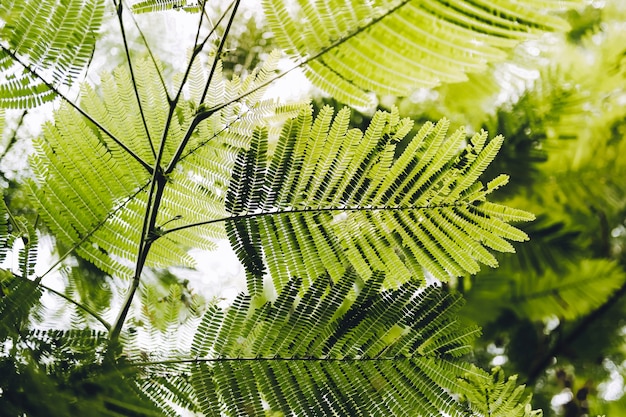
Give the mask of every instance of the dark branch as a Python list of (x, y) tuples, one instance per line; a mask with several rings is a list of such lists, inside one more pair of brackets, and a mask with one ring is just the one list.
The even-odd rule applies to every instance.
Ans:
[(222, 51), (235, 18), (240, 2), (240, 0), (235, 0), (231, 5), (234, 3), (234, 7), (230, 15), (230, 17), (226, 27), (224, 33), (221, 38), (219, 45), (215, 54), (215, 58), (212, 64), (206, 84), (202, 95), (198, 104), (202, 104), (205, 100), (209, 87), (213, 79)]
[(524, 384), (532, 386), (535, 382), (552, 363), (554, 358), (558, 356), (567, 349), (575, 341), (580, 337), (584, 335), (585, 331), (597, 320), (606, 314), (626, 293), (626, 282), (601, 306), (580, 320), (572, 330), (565, 336), (560, 338), (558, 342), (535, 363), (528, 373), (528, 377)]
[(149, 164), (144, 161), (129, 148), (125, 145), (109, 131), (85, 111), (82, 109), (65, 95), (58, 90), (57, 88), (35, 71), (18, 57), (10, 50), (1, 45), (0, 46), (3, 51), (7, 53), (11, 58), (25, 69), (31, 74), (37, 78), (42, 82), (52, 91), (92, 123), (107, 136), (109, 137), (119, 146), (134, 159), (142, 165), (147, 171), (151, 173), (152, 169)]

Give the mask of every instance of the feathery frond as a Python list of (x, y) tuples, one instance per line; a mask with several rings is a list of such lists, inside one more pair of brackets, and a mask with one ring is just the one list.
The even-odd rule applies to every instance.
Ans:
[[(117, 69), (112, 76), (103, 75), (101, 97), (88, 86), (83, 87), (81, 104), (112, 136), (123, 139), (124, 149), (66, 104), (62, 104), (55, 115), (55, 123), (46, 123), (42, 137), (36, 140), (32, 165), (37, 179), (29, 185), (40, 214), (55, 235), (66, 245), (110, 275), (129, 277), (137, 254), (151, 175), (137, 160), (153, 164), (154, 159), (136, 102), (127, 92), (133, 87), (127, 70)], [(179, 164), (167, 176), (156, 227), (166, 224), (196, 223), (206, 219), (224, 217), (223, 192), (236, 152), (248, 142), (247, 134), (257, 124), (268, 123), (278, 106), (274, 101), (260, 101), (262, 90), (250, 95), (242, 103), (234, 103), (215, 112), (202, 123), (195, 123), (197, 105), (181, 100), (167, 132), (163, 133), (169, 108), (168, 97), (158, 81), (157, 70), (148, 61), (137, 62), (139, 92), (154, 148), (158, 148), (160, 139), (166, 136), (163, 171), (177, 151), (188, 129), (190, 137)], [(213, 224), (161, 237), (160, 229), (154, 230), (154, 242), (147, 266), (193, 265), (193, 259), (186, 253), (189, 247), (212, 248), (212, 239), (223, 235), (223, 225)], [(212, 107), (257, 87), (270, 75), (277, 60), (272, 58), (258, 73), (254, 73), (245, 79), (223, 80), (219, 71), (210, 87), (207, 100), (202, 106)], [(194, 73), (199, 75), (201, 83), (206, 79), (198, 67)], [(287, 116), (291, 113), (286, 106), (284, 110)], [(77, 147), (76, 138), (82, 142)]]
[[(580, 5), (582, 1), (551, 2), (528, 0), (519, 1), (503, 0), (442, 1), (438, 0), (419, 1), (415, 0), (362, 2), (286, 2), (282, 0), (265, 0), (263, 4), (270, 28), (276, 37), (277, 44), (297, 60), (313, 60), (307, 63), (306, 72), (313, 83), (342, 102), (357, 106), (371, 106), (372, 99), (368, 92), (384, 95), (408, 96), (419, 87), (432, 87), (442, 83), (464, 81), (466, 73), (484, 71), (486, 63), (502, 60), (509, 48), (524, 40), (536, 37), (546, 32), (567, 30), (568, 25), (563, 19), (549, 13)], [(542, 6), (539, 12), (537, 2)]]
[(6, 0), (0, 6), (0, 107), (19, 108), (33, 107), (55, 98), (55, 93), (39, 78), (19, 63), (16, 58), (46, 80), (53, 87), (72, 84), (89, 63), (92, 56), (98, 31), (102, 21), (104, 9), (104, 2), (100, 0), (93, 1), (77, 0), (54, 1)]
[(158, 410), (137, 388), (132, 382), (135, 377), (134, 370), (122, 361), (115, 364), (103, 360), (108, 340), (107, 334), (86, 329), (75, 329), (70, 331), (48, 330), (36, 330), (25, 333), (21, 339), (12, 348), (16, 356), (5, 356), (4, 345), (0, 350), (0, 362), (3, 372), (0, 384), (3, 393), (2, 402), (2, 412), (7, 415), (42, 415), (54, 417), (64, 417), (69, 415), (114, 416), (126, 415), (159, 416)]
[(575, 319), (584, 316), (605, 303), (614, 292), (626, 283), (626, 274), (615, 262), (604, 259), (584, 259), (570, 265), (564, 272), (549, 269), (540, 275), (530, 270), (510, 271), (480, 275), (472, 285), (471, 291), (467, 295), (469, 305), (476, 304), (475, 300), (480, 301), (480, 305), (475, 306), (480, 317), (495, 319), (494, 309), (512, 309), (519, 316), (538, 321), (555, 316), (562, 319)]
[(249, 290), (253, 293), (259, 291), (264, 272), (269, 272), (279, 289), (290, 276), (316, 276), (327, 272), (336, 281), (350, 265), (366, 280), (376, 269), (387, 273), (386, 287), (393, 287), (413, 276), (422, 279), (429, 273), (439, 280), (479, 271), (479, 262), (494, 267), (498, 263), (485, 247), (511, 253), (514, 249), (506, 239), (521, 241), (527, 239), (527, 235), (506, 222), (533, 220), (529, 213), (486, 201), (486, 196), (507, 182), (507, 176), (501, 175), (484, 186), (477, 179), (494, 157), (503, 141), (499, 136), (487, 142), (487, 132), (476, 133), (467, 143), (464, 131), (460, 130), (447, 137), (448, 122), (428, 123), (421, 127), (401, 154), (396, 155), (396, 144), (411, 132), (412, 122), (398, 117), (396, 109), (391, 113), (377, 112), (365, 133), (348, 127), (349, 110), (343, 108), (334, 118), (332, 108), (326, 107), (313, 119), (311, 109), (303, 110), (299, 116), (286, 124), (271, 156), (267, 159), (268, 148), (266, 131), (256, 130), (249, 149), (239, 152), (226, 198), (226, 209), (233, 215), (225, 224), (230, 241), (249, 274)]
[(517, 386), (516, 381), (516, 377), (505, 378), (504, 372), (499, 368), (494, 368), (491, 377), (486, 384), (485, 378), (477, 378), (476, 375), (469, 374), (463, 380), (466, 389), (469, 393), (466, 398), (472, 411), (471, 416), (508, 417), (541, 417), (543, 414), (541, 410), (532, 410), (530, 405), (531, 395), (527, 395), (526, 398), (521, 398), (524, 394), (524, 386)]
[(6, 340), (11, 336), (17, 335), (25, 329), (29, 321), (31, 312), (38, 303), (41, 296), (41, 290), (35, 282), (15, 275), (9, 271), (0, 269), (0, 340)]
[(131, 5), (133, 13), (139, 14), (141, 13), (156, 12), (168, 10), (184, 10), (190, 12), (195, 12), (201, 10), (201, 4), (203, 0), (137, 0)]
[(38, 239), (37, 234), (33, 227), (21, 217), (11, 216), (3, 198), (0, 198), (0, 262), (4, 261), (7, 254), (14, 246), (16, 239), (20, 239), (22, 244), (18, 251), (19, 264), (16, 269), (22, 276), (17, 275), (8, 270), (0, 269), (0, 340), (6, 340), (8, 336), (18, 334), (28, 322), (31, 311), (40, 299), (41, 291), (36, 282), (27, 279), (34, 275), (34, 265), (36, 260)]
[(419, 288), (416, 283), (408, 283), (395, 290), (381, 291), (384, 274), (375, 274), (355, 297), (349, 296), (358, 278), (354, 273), (348, 273), (332, 286), (328, 276), (319, 277), (303, 294), (302, 279), (291, 280), (274, 302), (253, 306), (250, 296), (240, 295), (226, 312), (214, 307), (207, 311), (199, 326), (193, 341), (190, 360), (142, 363), (148, 381), (178, 362), (185, 369), (178, 383), (181, 387), (187, 371), (202, 413), (216, 416), (221, 410), (228, 415), (263, 415), (267, 412), (281, 412), (288, 416), (296, 411), (302, 415), (465, 415), (466, 409), (451, 392), (471, 394), (460, 379), (472, 374), (486, 386), (489, 382), (488, 376), (459, 358), (471, 350), (470, 343), (478, 332), (478, 328), (461, 326), (455, 317), (462, 304), (461, 299), (436, 287)]
[(608, 298), (619, 288), (626, 283), (626, 273), (615, 262), (603, 259), (584, 260), (576, 265), (566, 274), (558, 274), (551, 270), (543, 276), (535, 277), (534, 279), (518, 280), (511, 290), (511, 301), (520, 315), (538, 320), (555, 315), (560, 318), (573, 319), (584, 316), (605, 303)]

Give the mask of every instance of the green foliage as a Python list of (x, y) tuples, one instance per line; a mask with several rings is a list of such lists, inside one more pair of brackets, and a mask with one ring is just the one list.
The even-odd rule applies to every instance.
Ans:
[[(479, 331), (474, 327), (461, 327), (456, 317), (463, 301), (457, 296), (443, 293), (436, 287), (421, 288), (416, 283), (408, 283), (395, 290), (380, 291), (385, 275), (379, 273), (370, 279), (356, 296), (351, 296), (357, 276), (349, 272), (332, 286), (328, 275), (320, 277), (302, 294), (302, 280), (290, 280), (275, 301), (254, 307), (250, 296), (240, 295), (226, 312), (214, 306), (207, 310), (195, 334), (190, 353), (189, 370), (190, 374), (191, 396), (197, 398), (200, 412), (211, 416), (222, 410), (229, 415), (263, 415), (268, 412), (281, 412), (286, 415), (297, 408), (304, 415), (330, 415), (334, 414), (367, 415), (436, 415), (445, 412), (451, 415), (466, 415), (465, 406), (458, 402), (453, 392), (471, 395), (460, 378), (473, 374), (473, 381), (481, 386), (489, 383), (487, 376), (460, 358), (471, 349), (470, 343)], [(151, 381), (160, 371), (172, 372), (167, 368), (162, 368), (157, 357), (154, 365), (144, 365), (156, 369), (147, 375)], [(187, 392), (180, 377), (175, 389)], [(172, 389), (172, 385), (163, 383), (161, 389)], [(148, 390), (157, 391), (153, 384)]]
[(20, 333), (27, 324), (32, 309), (38, 302), (41, 292), (36, 282), (26, 279), (34, 274), (34, 265), (36, 260), (38, 239), (37, 234), (32, 225), (23, 218), (12, 216), (3, 199), (0, 199), (0, 262), (5, 260), (7, 253), (16, 245), (16, 240), (20, 239), (21, 247), (18, 251), (19, 270), (24, 274), (21, 278), (8, 270), (0, 269), (0, 339), (4, 340)]
[(411, 277), (423, 280), (426, 271), (441, 280), (479, 270), (478, 262), (495, 267), (497, 262), (484, 246), (501, 251), (514, 251), (506, 239), (525, 241), (527, 235), (505, 222), (534, 219), (531, 214), (486, 201), (486, 196), (507, 182), (505, 174), (489, 182), (486, 187), (476, 180), (496, 154), (504, 139), (497, 137), (487, 142), (487, 132), (476, 133), (466, 145), (464, 131), (460, 130), (447, 137), (448, 122), (444, 119), (437, 124), (426, 123), (410, 140), (402, 153), (396, 153), (396, 144), (407, 136), (413, 125), (409, 119), (399, 119), (397, 111), (376, 113), (365, 132), (348, 128), (350, 113), (346, 108), (333, 117), (333, 110), (326, 106), (314, 120), (310, 108), (285, 125), (272, 154), (268, 159), (267, 133), (256, 131), (249, 149), (239, 154), (226, 198), (226, 209), (235, 216), (226, 225), (230, 240), (255, 284), (248, 288), (252, 294), (259, 290), (266, 263), (273, 280), (283, 283), (291, 276), (315, 276), (327, 271), (336, 281), (350, 265), (365, 279), (376, 270), (385, 271), (388, 276), (387, 286), (395, 286)]
[[(91, 59), (98, 31), (102, 21), (104, 9), (104, 1), (20, 1), (6, 0), (0, 6), (0, 107), (19, 108), (33, 107), (56, 98), (55, 88), (61, 85), (69, 85), (78, 78)], [(44, 70), (50, 72), (50, 79), (42, 80), (37, 74)]]
[(191, 12), (196, 12), (202, 9), (201, 8), (198, 1), (190, 0), (135, 0), (132, 5), (132, 12), (138, 14), (142, 13), (155, 12), (169, 10), (183, 10)]
[[(591, 15), (576, 9), (583, 1), (503, 0), (406, 0), (390, 2), (262, 2), (266, 21), (251, 19), (237, 0), (224, 7), (201, 2), (158, 0), (117, 1), (107, 10), (100, 1), (67, 0), (51, 2), (3, 2), (0, 6), (0, 107), (31, 107), (59, 97), (52, 117), (35, 140), (29, 181), (11, 181), (0, 204), (0, 260), (18, 259), (12, 270), (0, 269), (0, 410), (11, 415), (292, 415), (374, 415), (535, 416), (528, 391), (503, 373), (522, 374), (544, 405), (561, 385), (576, 394), (568, 409), (589, 414), (587, 398), (624, 359), (622, 329), (626, 312), (618, 301), (626, 293), (624, 168), (623, 39), (619, 20), (626, 15), (615, 3)], [(192, 248), (212, 249), (225, 236), (246, 270), (247, 291), (230, 303), (197, 295), (181, 266), (193, 268)], [(172, 77), (148, 44), (137, 48), (134, 42), (146, 39), (139, 12), (200, 11), (185, 69)], [(265, 99), (268, 86), (297, 67), (337, 102), (366, 108), (380, 100), (391, 110), (361, 114)], [(109, 29), (118, 24), (125, 65), (75, 87), (74, 83), (90, 64), (100, 25)], [(414, 120), (441, 119), (421, 124), (401, 116), (389, 94), (406, 98), (402, 110), (429, 107), (427, 100), (418, 104), (420, 94), (439, 98), (435, 107), (413, 116)], [(523, 68), (539, 68), (534, 85), (502, 90)], [(53, 260), (37, 256), (39, 236), (54, 237)], [(18, 186), (28, 188), (30, 201), (14, 198)], [(550, 52), (563, 63), (557, 68), (544, 64)], [(493, 97), (509, 94), (513, 99), (497, 108)], [(513, 188), (494, 193), (509, 181), (505, 172), (514, 174)], [(267, 37), (283, 49), (267, 55)], [(35, 271), (35, 261), (51, 262), (40, 276)], [(478, 340), (479, 328), (472, 320), (485, 325), (486, 337)], [(63, 302), (59, 309), (43, 293)], [(583, 335), (593, 335), (593, 343), (583, 343)], [(499, 135), (490, 138), (480, 125)]]
[(71, 415), (120, 416), (136, 415), (145, 416), (159, 416), (158, 409), (143, 397), (131, 381), (136, 377), (135, 371), (121, 361), (115, 364), (103, 362), (103, 354), (107, 348), (107, 334), (86, 329), (65, 331), (53, 330), (48, 331), (38, 330), (29, 332), (6, 353), (4, 345), (1, 349), (0, 369), (3, 377), (0, 381), (0, 386), (3, 394), (0, 401), (4, 415), (40, 415), (64, 417)]
[[(236, 151), (248, 141), (246, 134), (261, 120), (270, 121), (274, 112), (289, 112), (288, 106), (277, 109), (272, 101), (260, 101), (261, 90), (249, 95), (240, 103), (232, 103), (217, 111), (203, 114), (207, 121), (196, 128), (191, 128), (185, 137), (185, 129), (198, 123), (200, 113), (185, 101), (175, 108), (169, 129), (162, 133), (170, 108), (167, 92), (159, 82), (158, 69), (146, 60), (138, 63), (138, 92), (144, 99), (141, 107), (148, 116), (144, 125), (137, 101), (122, 92), (134, 88), (129, 72), (121, 67), (112, 75), (102, 75), (102, 98), (87, 85), (83, 89), (81, 104), (100, 123), (96, 127), (68, 105), (61, 105), (54, 122), (45, 124), (43, 134), (36, 142), (32, 165), (37, 180), (30, 185), (38, 211), (52, 231), (63, 243), (110, 275), (130, 277), (138, 251), (144, 215), (153, 174), (152, 170), (159, 142), (164, 136), (168, 145), (161, 151), (166, 164), (174, 158), (181, 143), (186, 143), (189, 150), (177, 157), (182, 159), (181, 167), (158, 179), (164, 184), (162, 209), (157, 218), (157, 224), (192, 224), (226, 215), (219, 192), (225, 186)], [(193, 266), (193, 261), (186, 251), (189, 246), (213, 248), (211, 240), (224, 234), (219, 224), (208, 224), (189, 230), (182, 230), (158, 240), (163, 230), (156, 230), (151, 239), (156, 240), (146, 265), (157, 267), (176, 265)], [(204, 105), (208, 108), (222, 105), (227, 98), (246, 93), (266, 81), (275, 65), (275, 59), (244, 80), (216, 81), (209, 89)], [(191, 98), (196, 99), (201, 96), (206, 78), (200, 65), (192, 67)], [(77, 135), (86, 143), (81, 149), (74, 146)]]
[(390, 2), (356, 2), (352, 4), (299, 2), (286, 7), (282, 0), (265, 0), (263, 4), (268, 23), (276, 38), (276, 43), (292, 56), (307, 62), (307, 74), (316, 85), (339, 100), (350, 105), (368, 107), (374, 99), (368, 92), (384, 95), (407, 96), (417, 89), (466, 80), (466, 73), (483, 71), (487, 62), (503, 60), (506, 56), (505, 50), (526, 39), (536, 36), (544, 32), (566, 30), (568, 26), (565, 21), (547, 13), (580, 4), (580, 1), (550, 2), (530, 0), (518, 1), (492, 1), (474, 0), (469, 2), (460, 0), (445, 1), (435, 0), (428, 1), (406, 0)]
[[(554, 316), (563, 319), (575, 319), (591, 312), (602, 305), (610, 296), (626, 282), (626, 276), (623, 270), (614, 262), (602, 259), (596, 260), (584, 260), (571, 266), (567, 271), (559, 273), (553, 270), (539, 276), (519, 271), (522, 276), (510, 275), (509, 281), (500, 276), (490, 278), (485, 276), (476, 281), (476, 286), (472, 291), (472, 296), (483, 299), (493, 299), (495, 304), (503, 306), (511, 306), (520, 316), (539, 321), (547, 317)], [(481, 293), (488, 292), (488, 296)]]
[(491, 380), (486, 384), (483, 378), (477, 378), (476, 375), (468, 374), (463, 381), (467, 386), (467, 390), (469, 394), (467, 398), (473, 413), (471, 415), (502, 417), (540, 417), (544, 414), (539, 410), (532, 411), (530, 404), (531, 397), (529, 395), (524, 399), (520, 399), (524, 394), (523, 386), (517, 386), (515, 377), (511, 377), (505, 380), (504, 372), (500, 368), (496, 368), (492, 371)]

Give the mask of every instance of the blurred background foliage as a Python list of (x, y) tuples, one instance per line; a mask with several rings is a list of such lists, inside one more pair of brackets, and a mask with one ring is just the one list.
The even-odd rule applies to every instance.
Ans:
[[(510, 184), (496, 194), (502, 202), (537, 214), (536, 222), (519, 225), (532, 239), (516, 246), (516, 254), (498, 254), (499, 269), (483, 269), (478, 275), (462, 277), (450, 285), (450, 291), (462, 292), (467, 302), (463, 312), (468, 323), (478, 323), (484, 330), (475, 347), (474, 359), (482, 368), (500, 365), (508, 375), (517, 374), (533, 393), (533, 407), (542, 408), (546, 416), (622, 415), (626, 409), (625, 385), (626, 367), (626, 3), (615, 0), (590, 3), (586, 8), (566, 14), (572, 29), (564, 36), (550, 35), (541, 40), (521, 44), (506, 62), (491, 65), (487, 72), (470, 75), (467, 81), (418, 92), (407, 98), (382, 97), (380, 107), (398, 106), (402, 115), (421, 121), (448, 117), (454, 127), (465, 126), (469, 132), (485, 129), (492, 135), (503, 134), (506, 140), (499, 154), (483, 175), (485, 181), (501, 173), (510, 174)], [(351, 120), (356, 126), (370, 122), (368, 115), (354, 113)], [(318, 98), (317, 105), (336, 104), (330, 99)]]
[(485, 180), (503, 172), (510, 174), (512, 182), (498, 194), (504, 202), (537, 214), (537, 221), (521, 226), (531, 237), (530, 242), (516, 246), (516, 254), (499, 255), (500, 267), (459, 279), (449, 290), (465, 293), (465, 318), (483, 327), (483, 336), (475, 347), (475, 359), (481, 366), (500, 365), (510, 374), (519, 374), (519, 381), (527, 384), (534, 393), (534, 406), (542, 408), (547, 416), (623, 415), (626, 405), (624, 382), (626, 371), (626, 157), (626, 5), (618, 0), (594, 4), (566, 15), (573, 29), (563, 37), (550, 36), (542, 41), (524, 44), (515, 51), (510, 61), (493, 66), (491, 71), (472, 77), (467, 82), (446, 86), (400, 102), (401, 113), (420, 119), (430, 119), (445, 115), (458, 124), (505, 135), (506, 141), (500, 153), (484, 175)]

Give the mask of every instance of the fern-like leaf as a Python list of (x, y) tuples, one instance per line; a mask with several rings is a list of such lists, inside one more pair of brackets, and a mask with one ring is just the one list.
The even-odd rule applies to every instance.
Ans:
[(41, 75), (49, 73), (51, 77), (45, 81), (52, 86), (69, 85), (76, 80), (91, 59), (98, 31), (102, 21), (105, 2), (77, 0), (65, 1), (57, 0), (53, 1), (7, 0), (0, 4), (0, 107), (19, 108), (32, 107), (53, 99), (55, 95), (43, 81), (21, 65), (24, 64)]
[[(88, 122), (70, 106), (63, 104), (55, 115), (55, 122), (45, 124), (42, 137), (34, 141), (35, 149), (32, 164), (36, 179), (30, 186), (38, 212), (55, 235), (66, 245), (110, 275), (130, 277), (137, 256), (151, 175), (145, 167), (154, 165), (153, 148), (158, 148), (161, 138), (166, 137), (163, 153), (163, 172), (184, 139), (186, 130), (191, 129), (185, 153), (180, 156), (179, 164), (166, 178), (156, 226), (196, 223), (206, 219), (224, 217), (223, 192), (237, 151), (249, 143), (248, 135), (256, 124), (268, 123), (278, 106), (272, 101), (261, 101), (262, 88), (239, 103), (234, 103), (214, 112), (201, 124), (193, 122), (198, 114), (197, 105), (181, 100), (167, 132), (163, 132), (169, 110), (169, 98), (159, 82), (157, 70), (149, 61), (135, 62), (138, 88), (149, 134), (148, 139), (135, 98), (127, 93), (134, 88), (128, 70), (118, 69), (111, 75), (104, 74), (102, 78), (102, 97), (87, 85), (82, 89), (81, 106), (107, 130), (107, 134)], [(147, 261), (148, 266), (194, 265), (187, 252), (188, 247), (212, 248), (212, 239), (223, 235), (223, 225), (211, 224), (162, 236), (160, 227), (152, 232), (151, 239), (156, 239)], [(261, 70), (244, 79), (223, 80), (218, 67), (203, 107), (216, 107), (228, 100), (254, 89), (265, 82), (277, 60), (276, 54)], [(206, 75), (200, 66), (194, 66), (193, 73), (199, 78), (194, 85), (204, 85)], [(193, 99), (196, 90), (189, 88)], [(286, 106), (284, 114), (289, 115), (290, 111)], [(111, 137), (124, 139), (116, 142)]]
[(249, 148), (238, 155), (226, 198), (226, 209), (233, 215), (225, 224), (230, 241), (249, 274), (249, 290), (258, 291), (264, 272), (269, 271), (277, 287), (282, 287), (289, 276), (316, 276), (327, 272), (337, 281), (349, 265), (365, 278), (371, 276), (374, 270), (384, 270), (387, 275), (386, 286), (396, 286), (411, 276), (423, 279), (427, 273), (441, 280), (479, 270), (479, 262), (496, 267), (497, 261), (484, 247), (512, 252), (513, 248), (506, 239), (519, 241), (527, 239), (526, 234), (508, 224), (509, 221), (532, 220), (531, 214), (486, 201), (486, 196), (507, 182), (503, 174), (484, 186), (477, 179), (497, 153), (502, 141), (500, 136), (488, 142), (486, 132), (477, 133), (466, 143), (464, 131), (460, 130), (447, 137), (448, 122), (444, 119), (437, 124), (426, 123), (412, 138), (403, 152), (396, 156), (396, 143), (409, 135), (413, 122), (398, 117), (397, 110), (391, 113), (377, 112), (366, 132), (348, 128), (349, 110), (343, 109), (334, 117), (331, 107), (325, 107), (315, 119), (309, 108), (285, 126), (270, 158), (265, 162), (267, 135), (262, 129), (256, 132)]
[(22, 217), (12, 216), (2, 197), (0, 201), (0, 262), (4, 261), (9, 251), (13, 249), (16, 239), (20, 239), (22, 244), (18, 251), (19, 263), (17, 269), (21, 275), (17, 275), (8, 270), (0, 269), (0, 340), (5, 340), (10, 335), (18, 334), (28, 322), (31, 311), (37, 304), (41, 295), (41, 290), (36, 282), (27, 279), (34, 275), (34, 269), (37, 253), (37, 234), (33, 227)]
[(537, 1), (485, 0), (427, 0), (327, 2), (315, 1), (290, 2), (287, 6), (283, 0), (265, 0), (263, 4), (270, 28), (276, 37), (277, 43), (295, 59), (310, 60), (305, 70), (313, 83), (348, 105), (371, 106), (372, 100), (368, 92), (406, 96), (421, 87), (432, 87), (443, 82), (457, 82), (466, 79), (465, 73), (483, 71), (486, 63), (504, 59), (507, 49), (522, 41), (546, 32), (567, 30), (567, 22), (548, 13), (580, 5), (581, 1), (541, 2), (541, 12), (537, 7)]
[(32, 310), (37, 306), (42, 293), (40, 287), (33, 281), (19, 277), (6, 270), (0, 269), (0, 340), (6, 340), (11, 336), (18, 335), (28, 324)]
[[(292, 279), (274, 302), (255, 306), (248, 295), (240, 295), (225, 313), (216, 307), (207, 311), (194, 337), (190, 360), (179, 361), (181, 365), (192, 363), (183, 373), (191, 372), (191, 384), (204, 414), (217, 416), (221, 410), (228, 415), (261, 415), (273, 411), (291, 415), (296, 409), (299, 415), (423, 415), (465, 415), (466, 409), (451, 392), (466, 392), (460, 379), (470, 372), (487, 385), (489, 378), (460, 358), (471, 350), (470, 343), (478, 333), (478, 328), (461, 326), (455, 317), (463, 301), (438, 287), (419, 288), (416, 283), (407, 283), (396, 290), (380, 291), (384, 276), (376, 273), (355, 296), (349, 296), (358, 278), (354, 273), (348, 273), (332, 286), (328, 276), (321, 276), (303, 293), (303, 280)], [(159, 363), (144, 363), (146, 378), (152, 380), (161, 372), (169, 371)]]
[(196, 12), (201, 10), (200, 1), (194, 0), (140, 0), (132, 3), (132, 11), (137, 14), (144, 13), (165, 11), (168, 10), (184, 10), (190, 12)]
[(475, 374), (468, 374), (462, 379), (468, 393), (465, 397), (472, 412), (469, 416), (512, 417), (541, 417), (543, 414), (541, 410), (532, 410), (530, 403), (531, 395), (524, 396), (524, 386), (516, 386), (516, 376), (506, 379), (503, 371), (499, 368), (495, 368), (492, 372), (491, 378), (486, 381), (481, 377), (477, 378)]
[[(591, 312), (605, 303), (613, 293), (626, 283), (626, 273), (613, 261), (602, 259), (584, 259), (570, 265), (565, 271), (547, 270), (541, 275), (528, 271), (505, 273), (493, 273), (481, 275), (476, 279), (467, 295), (469, 306), (473, 310), (469, 313), (481, 322), (485, 322), (496, 317), (495, 309), (512, 309), (517, 315), (538, 321), (555, 316), (562, 319), (575, 319)], [(485, 302), (490, 306), (485, 310)]]

